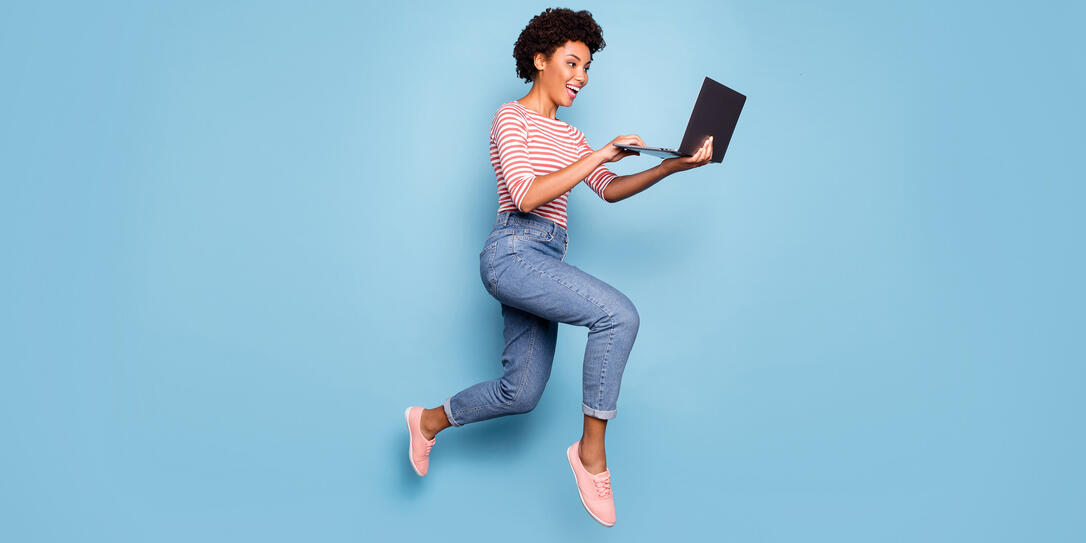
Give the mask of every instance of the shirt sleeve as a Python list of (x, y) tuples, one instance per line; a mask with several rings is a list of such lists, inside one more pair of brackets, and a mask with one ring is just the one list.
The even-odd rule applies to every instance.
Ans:
[(497, 146), (498, 156), (503, 178), (514, 204), (519, 211), (523, 211), (521, 203), (535, 177), (529, 158), (527, 122), (521, 114), (511, 108), (503, 108), (498, 111), (492, 123), (491, 135)]
[[(604, 194), (606, 187), (618, 176), (601, 164), (585, 179), (586, 184), (602, 199), (606, 200)], [(578, 152), (579, 158), (583, 158), (593, 152), (586, 139), (583, 133), (579, 133)]]

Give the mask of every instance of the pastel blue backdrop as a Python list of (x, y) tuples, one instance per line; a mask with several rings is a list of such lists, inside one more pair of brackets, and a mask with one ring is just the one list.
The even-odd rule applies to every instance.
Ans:
[[(607, 438), (619, 524), (607, 530), (587, 517), (562, 453), (581, 434), (580, 369), (586, 330), (563, 325), (550, 386), (534, 412), (450, 430), (437, 438), (429, 476), (419, 479), (408, 466), (402, 412), (407, 405), (437, 406), (447, 395), (500, 373), (501, 316), (477, 275), (477, 256), (497, 208), (486, 138), (494, 109), (528, 90), (513, 74), (512, 43), (544, 3), (6, 2), (0, 14), (3, 338), (0, 344), (0, 540), (7, 541), (774, 541), (1082, 541), (1084, 530), (1084, 304), (1083, 209), (1084, 75), (1081, 4), (1001, 2), (583, 2), (604, 28), (607, 47), (596, 56), (587, 90), (560, 117), (581, 128), (595, 147), (628, 132), (660, 145), (677, 144), (703, 75), (714, 77), (749, 96), (725, 162), (674, 176), (628, 201), (607, 205), (582, 185), (571, 194), (569, 261), (615, 285), (636, 303), (643, 321)], [(650, 167), (656, 160), (637, 156), (612, 165), (620, 175)]]

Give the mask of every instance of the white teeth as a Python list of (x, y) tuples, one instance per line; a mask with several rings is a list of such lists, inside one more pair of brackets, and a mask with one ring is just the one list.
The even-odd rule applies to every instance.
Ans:
[(571, 90), (575, 93), (579, 92), (579, 88), (573, 86), (567, 85), (567, 88)]

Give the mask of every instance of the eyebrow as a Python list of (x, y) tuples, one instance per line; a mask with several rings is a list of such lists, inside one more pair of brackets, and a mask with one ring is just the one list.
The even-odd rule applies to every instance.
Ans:
[[(571, 53), (567, 53), (567, 56), (571, 56), (575, 58), (579, 61), (582, 59), (576, 55)], [(590, 61), (587, 63), (591, 63), (591, 59)]]

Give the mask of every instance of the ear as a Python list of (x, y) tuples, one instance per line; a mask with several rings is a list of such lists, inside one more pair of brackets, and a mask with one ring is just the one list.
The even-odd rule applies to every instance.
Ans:
[(546, 57), (541, 53), (536, 53), (534, 57), (534, 63), (537, 70), (543, 70), (545, 66), (546, 62)]

